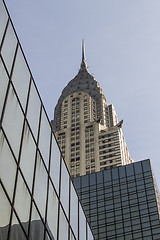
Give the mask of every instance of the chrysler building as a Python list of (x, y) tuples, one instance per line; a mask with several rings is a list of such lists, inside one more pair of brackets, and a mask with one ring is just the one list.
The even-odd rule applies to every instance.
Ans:
[(112, 104), (108, 104), (101, 88), (99, 84), (89, 72), (86, 61), (85, 56), (84, 41), (82, 47), (82, 60), (78, 74), (73, 78), (63, 90), (54, 111), (54, 119), (52, 122), (53, 129), (54, 131), (63, 156), (65, 160), (71, 175), (73, 177), (89, 174), (90, 173), (112, 168), (116, 166), (124, 165), (132, 163), (125, 141), (122, 131), (123, 119), (119, 122), (114, 108)]

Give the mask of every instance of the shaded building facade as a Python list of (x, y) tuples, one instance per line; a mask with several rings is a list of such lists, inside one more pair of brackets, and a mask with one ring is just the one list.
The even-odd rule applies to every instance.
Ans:
[(50, 240), (80, 240), (92, 240), (93, 236), (90, 229), (73, 185), (64, 160), (63, 160), (48, 118), (41, 99), (29, 68), (6, 7), (4, 1), (0, 0), (0, 240), (13, 240), (17, 239), (24, 240)]
[(144, 160), (132, 164), (90, 174), (90, 175), (81, 176), (73, 179), (76, 188), (81, 202), (82, 204), (94, 235), (95, 239), (100, 240), (149, 240), (160, 239), (160, 209), (159, 196), (150, 164), (150, 160)]
[(123, 121), (118, 122), (117, 116), (114, 108), (112, 104), (108, 104), (102, 90), (99, 85), (99, 84), (89, 72), (85, 58), (84, 42), (83, 41), (82, 50), (82, 60), (79, 72), (68, 84), (63, 90), (61, 95), (55, 108), (54, 117), (52, 124), (59, 145), (72, 177), (74, 177), (100, 171), (109, 168), (132, 163), (124, 138), (121, 128)]

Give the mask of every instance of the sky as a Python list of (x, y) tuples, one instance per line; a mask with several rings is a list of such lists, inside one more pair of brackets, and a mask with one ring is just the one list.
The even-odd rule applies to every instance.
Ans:
[(160, 187), (160, 118), (160, 15), (160, 0), (80, 0), (5, 0), (21, 44), (42, 99), (47, 112), (50, 119), (53, 119), (54, 108), (63, 89), (67, 84), (77, 74), (81, 61), (81, 51), (82, 39), (84, 39), (87, 64), (90, 72), (100, 84), (108, 103), (114, 105), (119, 120), (124, 119), (123, 131), (131, 157), (135, 161), (151, 158), (152, 167), (160, 190)]

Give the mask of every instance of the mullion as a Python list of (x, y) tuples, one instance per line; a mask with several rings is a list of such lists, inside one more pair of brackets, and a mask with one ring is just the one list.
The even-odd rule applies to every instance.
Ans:
[(32, 192), (31, 190), (32, 194), (32, 199), (30, 209), (29, 223), (28, 232), (28, 238), (30, 235), (30, 229), (31, 221), (32, 213), (33, 201), (34, 187), (35, 181), (36, 167), (37, 163), (38, 149), (38, 145), (40, 133), (41, 120), (42, 114), (42, 106), (41, 104), (40, 114), (39, 121), (38, 132), (37, 141), (36, 150), (35, 159), (34, 170), (33, 177), (32, 188)]

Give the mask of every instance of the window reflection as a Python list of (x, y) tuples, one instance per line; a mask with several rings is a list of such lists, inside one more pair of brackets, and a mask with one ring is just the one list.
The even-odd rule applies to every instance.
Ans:
[(15, 52), (17, 44), (17, 40), (13, 29), (11, 23), (9, 23), (5, 37), (5, 38), (2, 48), (1, 53), (3, 58), (9, 74), (10, 74), (11, 69), (12, 65)]

